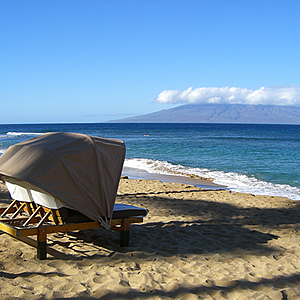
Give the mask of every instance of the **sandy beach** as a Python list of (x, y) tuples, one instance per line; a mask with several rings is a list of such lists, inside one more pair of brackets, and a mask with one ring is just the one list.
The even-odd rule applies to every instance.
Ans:
[[(149, 209), (149, 213), (142, 224), (131, 225), (130, 238), (130, 246), (126, 248), (119, 247), (119, 233), (98, 229), (50, 235), (48, 242), (50, 248), (47, 260), (41, 261), (36, 258), (36, 249), (25, 244), (3, 233), (0, 234), (0, 299), (174, 299), (300, 299), (300, 204), (286, 198), (235, 193), (225, 190), (207, 190), (188, 184), (165, 182), (157, 180), (138, 180), (122, 177), (119, 188), (117, 202), (139, 206)], [(1, 206), (5, 206), (11, 201), (5, 187), (1, 183)]]

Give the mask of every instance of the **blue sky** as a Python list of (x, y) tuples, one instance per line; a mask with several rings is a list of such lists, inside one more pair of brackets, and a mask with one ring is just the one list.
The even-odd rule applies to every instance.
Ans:
[(0, 123), (73, 122), (100, 122), (153, 112), (185, 103), (226, 102), (234, 103), (236, 98), (241, 103), (272, 104), (273, 98), (275, 104), (300, 106), (300, 21), (300, 1), (278, 0), (227, 1), (153, 0), (120, 1), (72, 0), (30, 1), (0, 0), (0, 98), (1, 102)]

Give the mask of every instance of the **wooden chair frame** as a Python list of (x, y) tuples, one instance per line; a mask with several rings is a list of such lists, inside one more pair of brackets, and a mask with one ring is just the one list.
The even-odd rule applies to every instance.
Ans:
[[(94, 221), (79, 223), (64, 224), (60, 215), (59, 210), (55, 209), (49, 209), (31, 202), (22, 202), (15, 200), (6, 208), (0, 208), (0, 230), (28, 244), (37, 248), (37, 258), (42, 260), (47, 258), (47, 234), (50, 234), (60, 232), (65, 232), (97, 228), (103, 228), (99, 222)], [(143, 223), (143, 217), (128, 217), (126, 218), (115, 219), (111, 220), (111, 230), (118, 231), (120, 232), (120, 246), (124, 247), (129, 245), (129, 226), (133, 223)], [(36, 240), (27, 237), (29, 236), (36, 236)]]

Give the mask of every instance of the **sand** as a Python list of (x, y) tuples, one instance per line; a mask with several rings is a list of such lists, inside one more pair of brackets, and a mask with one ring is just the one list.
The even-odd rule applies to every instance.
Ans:
[[(117, 202), (140, 206), (148, 209), (149, 213), (142, 224), (131, 225), (130, 246), (126, 248), (119, 247), (119, 233), (98, 229), (59, 234), (49, 235), (49, 244), (52, 250), (47, 260), (41, 261), (36, 258), (36, 250), (4, 233), (0, 234), (0, 299), (167, 299), (300, 299), (300, 203), (285, 198), (235, 193), (225, 190), (215, 191), (203, 190), (192, 185), (177, 183), (163, 183), (157, 180), (137, 180), (122, 178), (120, 184)], [(9, 196), (1, 184), (1, 206), (10, 203)]]

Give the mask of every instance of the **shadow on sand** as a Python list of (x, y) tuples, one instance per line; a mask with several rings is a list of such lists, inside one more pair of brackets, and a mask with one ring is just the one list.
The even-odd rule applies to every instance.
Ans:
[[(172, 199), (160, 197), (144, 197), (152, 216), (156, 212), (162, 215), (171, 214), (173, 221), (146, 222), (139, 225), (131, 225), (130, 238), (130, 247), (124, 248), (119, 247), (119, 233), (98, 229), (67, 233), (68, 237), (99, 247), (106, 248), (113, 252), (124, 252), (141, 251), (150, 255), (155, 253), (159, 256), (167, 257), (177, 255), (229, 252), (233, 252), (237, 250), (248, 251), (255, 251), (255, 255), (263, 255), (278, 251), (267, 244), (269, 241), (279, 237), (268, 232), (277, 227), (293, 230), (299, 229), (300, 215), (300, 206), (274, 209), (242, 208), (229, 204), (212, 202), (201, 200), (190, 200)], [(180, 216), (180, 220), (177, 220), (176, 216)], [(142, 202), (140, 197), (137, 202)], [(152, 213), (151, 207), (155, 208)]]

